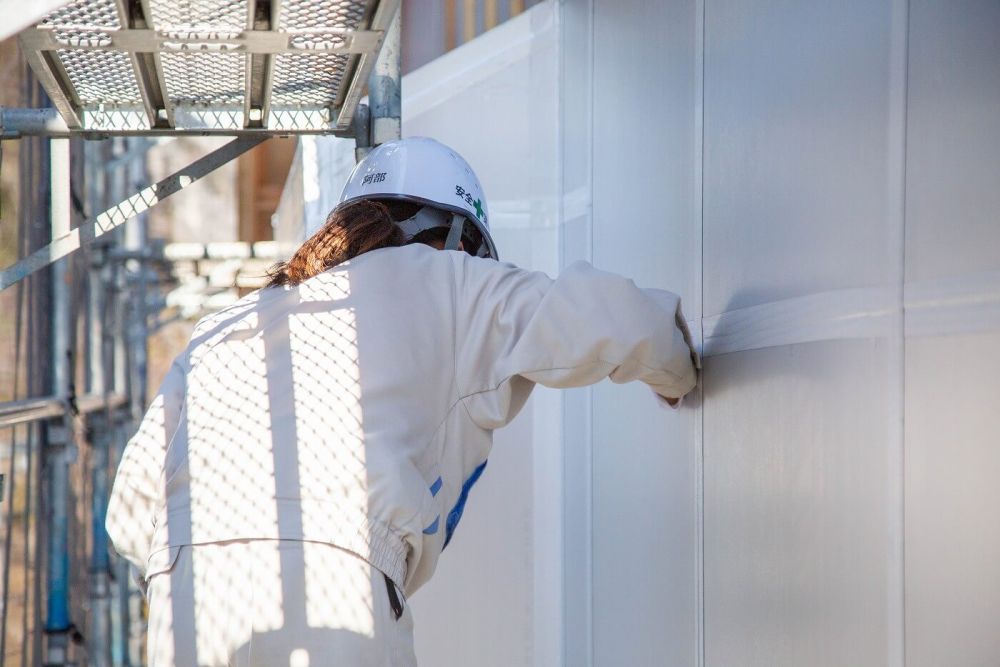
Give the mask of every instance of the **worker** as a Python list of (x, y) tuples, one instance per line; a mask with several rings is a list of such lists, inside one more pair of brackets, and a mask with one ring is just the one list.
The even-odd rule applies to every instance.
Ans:
[(536, 383), (551, 387), (579, 387), (603, 380), (645, 382), (660, 401), (675, 403), (695, 386), (697, 360), (675, 294), (636, 287), (632, 281), (579, 262), (567, 267), (557, 279), (500, 262), (490, 230), (487, 204), (479, 180), (461, 155), (434, 140), (415, 137), (380, 145), (358, 164), (324, 226), (272, 272), (268, 286), (199, 321), (187, 349), (175, 360), (121, 461), (108, 510), (107, 529), (117, 551), (136, 566), (149, 603), (148, 658), (149, 665), (361, 665), (414, 666), (413, 621), (407, 599), (432, 576), (440, 555), (454, 537), (472, 488), (486, 467), (494, 430), (508, 424), (523, 407)]

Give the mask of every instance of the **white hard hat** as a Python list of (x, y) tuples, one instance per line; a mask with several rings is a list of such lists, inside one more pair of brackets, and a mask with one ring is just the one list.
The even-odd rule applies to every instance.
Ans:
[(424, 206), (415, 215), (399, 223), (409, 239), (424, 230), (438, 228), (452, 228), (445, 247), (455, 249), (461, 239), (469, 254), (499, 259), (489, 229), (487, 204), (480, 182), (467, 162), (455, 151), (434, 139), (423, 137), (409, 137), (383, 144), (374, 149), (355, 167), (341, 195), (338, 207), (359, 199), (400, 200)]

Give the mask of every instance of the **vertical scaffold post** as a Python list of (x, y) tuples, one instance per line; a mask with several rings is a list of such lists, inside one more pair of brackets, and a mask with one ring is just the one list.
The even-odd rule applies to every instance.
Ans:
[(370, 143), (372, 147), (401, 138), (401, 25), (402, 3), (386, 31), (381, 50), (370, 75), (368, 84), (369, 96), (371, 139)]
[[(109, 234), (105, 250), (108, 254), (107, 276), (109, 311), (105, 349), (106, 381), (115, 393), (122, 393), (129, 397), (129, 405), (117, 412), (112, 423), (112, 462), (118, 463), (131, 430), (133, 410), (127, 359), (128, 312), (130, 299), (126, 268), (123, 262), (110, 260), (115, 251), (123, 247), (124, 229), (119, 227)], [(115, 666), (141, 664), (141, 640), (138, 608), (130, 565), (125, 559), (118, 557), (115, 561), (114, 643), (113, 658)], [(117, 166), (102, 170), (104, 185), (100, 192), (102, 199), (99, 209), (105, 209), (127, 196), (127, 183), (121, 161), (114, 160), (124, 140), (116, 138), (102, 142), (100, 160)]]
[[(90, 604), (87, 640), (89, 662), (96, 667), (107, 667), (112, 664), (111, 591), (111, 566), (107, 535), (104, 525), (109, 494), (109, 457), (112, 435), (112, 416), (106, 409), (92, 414), (87, 419), (93, 450), (91, 474), (92, 478), (91, 515), (92, 550), (90, 564)], [(106, 268), (107, 256), (103, 244), (96, 244), (92, 249), (88, 277), (87, 324), (87, 392), (91, 395), (107, 396), (105, 345), (106, 294), (107, 284)], [(89, 143), (84, 147), (86, 168), (87, 208), (88, 215), (101, 209), (98, 195), (102, 162), (99, 158), (99, 145)]]
[(356, 162), (361, 162), (368, 154), (371, 150), (371, 118), (369, 106), (365, 104), (359, 104), (353, 119), (353, 128), (355, 140), (355, 158)]
[[(44, 462), (46, 477), (48, 530), (47, 549), (47, 593), (45, 631), (47, 635), (46, 665), (66, 665), (68, 660), (69, 638), (72, 627), (69, 599), (69, 467), (75, 453), (69, 412), (47, 423)], [(52, 395), (69, 398), (72, 379), (70, 301), (68, 278), (68, 260), (64, 258), (51, 264), (51, 331)], [(70, 231), (71, 207), (70, 178), (71, 172), (69, 139), (50, 139), (50, 218), (51, 238), (58, 238)]]
[[(143, 347), (142, 373), (135, 372), (137, 365), (131, 340), (136, 305), (135, 283), (130, 276), (132, 264), (116, 260), (114, 264), (115, 285), (117, 301), (113, 353), (116, 392), (127, 394), (129, 401), (127, 407), (119, 412), (116, 422), (115, 449), (115, 461), (119, 460), (127, 442), (133, 433), (144, 408), (145, 364), (145, 340), (141, 343)], [(119, 557), (120, 611), (128, 633), (123, 637), (126, 665), (143, 665), (144, 628), (141, 621), (143, 598), (132, 575), (131, 565), (124, 559)], [(109, 143), (109, 157), (116, 166), (109, 174), (110, 186), (105, 192), (109, 197), (105, 204), (109, 206), (132, 193), (132, 179), (128, 161), (114, 159), (128, 152), (127, 138), (117, 138)], [(118, 228), (113, 236), (116, 249), (128, 250), (129, 242), (127, 228)], [(133, 225), (145, 225), (145, 217), (134, 221)], [(141, 242), (145, 235), (144, 230), (142, 238), (132, 240), (133, 245)]]
[[(127, 338), (129, 378), (128, 386), (132, 407), (131, 415), (136, 419), (140, 418), (146, 407), (147, 390), (149, 289), (151, 268), (148, 259), (148, 214), (141, 211), (133, 223), (124, 228), (124, 249), (137, 258), (126, 260), (127, 289), (131, 297)], [(144, 160), (130, 159), (121, 168), (125, 192), (134, 192), (141, 188), (146, 176)], [(121, 150), (125, 155), (131, 152), (134, 142), (145, 141), (140, 138), (129, 138), (122, 141)]]
[(93, 449), (91, 476), (92, 475), (92, 551), (91, 555), (89, 585), (90, 602), (88, 632), (86, 637), (88, 646), (88, 665), (95, 667), (109, 667), (111, 663), (111, 643), (110, 620), (111, 603), (110, 592), (110, 561), (108, 551), (108, 541), (104, 526), (109, 488), (108, 477), (108, 457), (111, 440), (107, 411), (99, 410), (92, 414), (88, 419)]
[[(141, 594), (132, 578), (131, 567), (127, 560), (117, 556), (114, 560), (115, 595), (112, 610), (114, 640), (112, 650), (112, 659), (114, 667), (129, 667), (133, 665), (142, 665), (144, 630), (142, 622), (142, 605)], [(128, 410), (119, 410), (115, 414), (112, 430), (111, 452), (113, 461), (119, 460), (130, 435), (131, 422), (128, 418)]]

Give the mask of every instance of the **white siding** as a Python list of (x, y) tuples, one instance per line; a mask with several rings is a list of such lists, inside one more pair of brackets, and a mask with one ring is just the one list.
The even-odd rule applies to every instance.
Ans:
[[(863, 318), (869, 305), (867, 287), (877, 296), (878, 309), (899, 313), (900, 299), (902, 148), (891, 140), (902, 128), (903, 116), (895, 105), (904, 73), (893, 69), (892, 15), (890, 3), (762, 2), (706, 2), (704, 96), (704, 282), (706, 315), (719, 315), (712, 337), (743, 337), (705, 363), (705, 659), (707, 665), (871, 666), (899, 664), (901, 560), (894, 544), (899, 535), (900, 353), (901, 333), (898, 316), (866, 331), (812, 330), (824, 311), (807, 299), (837, 300), (833, 318)], [(773, 343), (753, 339), (764, 328), (779, 326), (784, 339)], [(759, 316), (748, 322), (737, 316), (752, 306)], [(777, 320), (790, 309), (796, 315), (790, 322)]]
[(552, 273), (579, 257), (652, 286), (678, 291), (706, 357), (702, 385), (679, 412), (659, 411), (644, 387), (605, 385), (567, 392), (539, 392), (515, 424), (498, 434), (488, 473), (474, 491), (465, 520), (434, 581), (414, 599), (419, 657), (428, 665), (705, 666), (990, 666), (1000, 664), (1000, 531), (998, 527), (1000, 324), (1000, 6), (994, 0), (801, 2), (718, 0), (552, 0), (404, 79), (404, 133), (429, 133), (457, 147), (482, 175), (502, 258)]
[(911, 1), (907, 157), (906, 269), (907, 277), (906, 406), (906, 663), (912, 667), (929, 667), (942, 664), (985, 667), (1000, 664), (1000, 527), (995, 515), (1000, 503), (1000, 399), (1000, 186), (1000, 3), (990, 0), (944, 3)]
[[(994, 2), (741, 2), (726, 0), (655, 3), (580, 0), (569, 5), (591, 13), (591, 75), (593, 186), (592, 255), (596, 263), (680, 292), (705, 337), (703, 398), (672, 419), (645, 413), (639, 392), (599, 386), (592, 399), (593, 664), (816, 665), (1000, 665), (997, 619), (1000, 607), (1000, 532), (991, 516), (1000, 499), (993, 483), (1000, 471), (997, 400), (1000, 265), (1000, 7)], [(683, 565), (684, 550), (701, 559), (702, 572)], [(701, 199), (687, 195), (692, 173), (702, 183)], [(649, 522), (646, 502), (660, 510), (659, 521)], [(650, 454), (646, 445), (659, 437), (666, 445)], [(665, 213), (650, 216), (650, 194)], [(685, 578), (702, 597), (686, 595)]]
[[(681, 294), (686, 317), (698, 319), (700, 307), (700, 238), (698, 206), (698, 92), (694, 4), (627, 1), (594, 3), (593, 259), (596, 266), (628, 275), (639, 285), (667, 289)], [(694, 665), (698, 655), (697, 481), (700, 462), (698, 410), (691, 408), (675, 413), (661, 409), (643, 385), (618, 386), (605, 381), (593, 391), (593, 665)]]

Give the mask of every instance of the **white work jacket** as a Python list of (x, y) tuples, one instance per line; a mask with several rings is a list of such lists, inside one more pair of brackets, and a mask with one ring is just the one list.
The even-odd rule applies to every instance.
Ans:
[(180, 546), (240, 539), (290, 539), (331, 543), (360, 555), (410, 593), (427, 581), (458, 523), (470, 489), (484, 469), (492, 444), (492, 431), (513, 420), (537, 382), (550, 387), (579, 387), (609, 377), (613, 382), (643, 381), (662, 397), (681, 397), (697, 383), (694, 357), (675, 294), (636, 287), (632, 281), (579, 262), (567, 268), (558, 279), (457, 251), (440, 251), (418, 244), (369, 252), (293, 287), (265, 288), (200, 321), (186, 350), (176, 359), (120, 462), (107, 517), (107, 529), (116, 549), (147, 576), (168, 569)]

